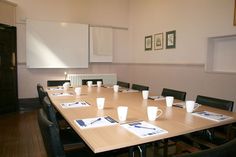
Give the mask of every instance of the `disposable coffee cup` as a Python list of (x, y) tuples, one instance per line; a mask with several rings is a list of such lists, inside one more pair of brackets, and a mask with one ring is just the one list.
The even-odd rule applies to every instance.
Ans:
[(125, 121), (126, 121), (127, 118), (128, 108), (127, 106), (119, 106), (118, 108), (117, 106), (117, 110), (119, 121), (122, 121), (120, 122)]

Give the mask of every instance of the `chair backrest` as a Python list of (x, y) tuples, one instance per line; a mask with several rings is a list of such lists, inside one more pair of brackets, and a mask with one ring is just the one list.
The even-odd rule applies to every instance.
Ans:
[(58, 123), (56, 115), (55, 109), (51, 103), (51, 102), (48, 96), (45, 96), (43, 100), (43, 109), (46, 114), (48, 119), (52, 122), (58, 127), (59, 126)]
[(70, 84), (70, 80), (49, 80), (48, 79), (47, 84), (48, 87), (53, 86), (62, 86), (64, 83), (69, 82)]
[(42, 85), (38, 84), (37, 85), (37, 90), (40, 104), (41, 106), (43, 104), (43, 100), (46, 95), (47, 97), (47, 93), (44, 89)]
[(172, 89), (164, 88), (163, 89), (161, 95), (164, 96), (172, 96), (175, 98), (173, 99), (177, 99), (180, 100), (185, 101), (186, 97), (186, 92)]
[(119, 87), (130, 88), (130, 83), (121, 81), (117, 81), (117, 85), (121, 86)]
[(82, 85), (87, 85), (87, 81), (92, 81), (92, 84), (97, 84), (97, 81), (101, 81), (103, 85), (103, 79), (83, 79), (82, 81)]
[(196, 99), (196, 103), (213, 107), (225, 110), (232, 111), (233, 109), (234, 102), (232, 101), (221, 99), (210, 97), (198, 95)]
[(59, 130), (57, 126), (52, 122), (48, 119), (45, 113), (41, 108), (38, 113), (38, 122), (41, 133), (43, 140), (45, 148), (49, 157), (64, 157), (66, 156), (61, 142), (59, 134)]
[(209, 149), (193, 153), (182, 155), (177, 157), (235, 157), (236, 151), (235, 147), (236, 145), (236, 138), (222, 145)]
[(149, 87), (147, 86), (136, 84), (132, 84), (132, 89), (141, 91), (144, 90), (149, 90)]

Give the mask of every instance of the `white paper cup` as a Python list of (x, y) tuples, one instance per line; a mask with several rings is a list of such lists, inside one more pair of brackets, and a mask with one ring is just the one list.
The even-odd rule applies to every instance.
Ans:
[(114, 92), (118, 92), (119, 90), (119, 85), (114, 85), (113, 88)]
[(117, 110), (119, 121), (126, 121), (128, 111), (128, 107), (126, 106), (121, 106), (117, 107)]
[(81, 87), (76, 87), (75, 90), (76, 95), (81, 95)]
[(159, 108), (155, 106), (148, 106), (147, 109), (147, 113), (149, 121), (154, 121), (159, 117), (162, 115), (162, 110), (161, 109), (157, 109)]
[(142, 93), (143, 99), (148, 99), (149, 91), (147, 90), (143, 90)]
[(103, 109), (104, 107), (105, 102), (105, 98), (97, 98), (96, 101), (98, 110), (99, 109)]
[(92, 81), (87, 81), (87, 86), (90, 87), (92, 86)]
[(70, 83), (69, 82), (65, 82), (63, 85), (63, 89), (66, 90), (68, 90), (70, 86)]
[(102, 83), (102, 81), (97, 81), (97, 87), (101, 87)]
[(172, 107), (174, 101), (174, 97), (172, 96), (166, 96), (165, 100), (166, 98), (166, 103), (167, 107)]
[(193, 111), (199, 107), (199, 106), (197, 103), (195, 107), (195, 101), (186, 101), (185, 106), (186, 104), (186, 110), (188, 113), (192, 113)]

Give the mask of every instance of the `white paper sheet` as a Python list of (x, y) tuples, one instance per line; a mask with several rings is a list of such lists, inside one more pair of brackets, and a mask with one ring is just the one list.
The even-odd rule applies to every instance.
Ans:
[(163, 96), (150, 96), (147, 98), (154, 100), (165, 100), (165, 97)]
[(124, 124), (120, 125), (129, 131), (142, 138), (153, 136), (155, 136), (167, 133), (169, 132), (161, 128), (151, 124), (144, 121), (140, 121), (142, 122), (136, 122)]
[(71, 108), (82, 107), (86, 107), (91, 106), (85, 101), (77, 101), (75, 102), (61, 103), (62, 108)]
[(196, 112), (192, 113), (192, 115), (198, 116), (203, 118), (219, 122), (222, 121), (228, 120), (232, 118), (232, 117), (221, 114), (216, 113), (207, 111), (198, 111), (200, 112)]
[(114, 125), (119, 123), (110, 117), (108, 116), (104, 116), (106, 117), (97, 117), (93, 118), (81, 119), (75, 120), (75, 122), (81, 129), (90, 128), (100, 127)]
[(73, 94), (71, 93), (53, 93), (50, 95), (55, 96), (73, 96)]

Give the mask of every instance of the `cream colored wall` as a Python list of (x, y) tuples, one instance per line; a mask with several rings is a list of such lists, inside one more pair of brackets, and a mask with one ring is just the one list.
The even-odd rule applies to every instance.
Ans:
[[(234, 0), (181, 0), (177, 1), (155, 0), (100, 0), (99, 3), (94, 3), (95, 0), (62, 0), (59, 1), (55, 0), (48, 1), (44, 0), (34, 0), (34, 3), (29, 0), (13, 0), (18, 4), (17, 13), (18, 41), (18, 59), (20, 62), (18, 65), (19, 98), (29, 98), (37, 96), (35, 87), (38, 82), (45, 85), (47, 79), (64, 79), (63, 74), (65, 70), (69, 73), (117, 73), (119, 81), (120, 80), (149, 85), (152, 93), (159, 94), (163, 87), (173, 88), (187, 91), (187, 99), (195, 99), (196, 95), (199, 94), (233, 100), (236, 102), (236, 74), (228, 74), (206, 73), (204, 67), (206, 48), (206, 36), (225, 35), (235, 33), (236, 29), (232, 24)], [(25, 60), (25, 46), (24, 33), (25, 27), (24, 22), (25, 18), (31, 18), (35, 19), (74, 22), (78, 22), (121, 27), (129, 27), (129, 43), (130, 51), (119, 53), (125, 49), (121, 47), (114, 55), (116, 59), (114, 64), (106, 63), (96, 63), (90, 64), (88, 69), (27, 69), (24, 64)], [(159, 52), (154, 51), (148, 52), (144, 52), (144, 36), (161, 32), (165, 32), (174, 29), (177, 31), (177, 48), (170, 50), (165, 49)]]
[(16, 22), (15, 24), (16, 18), (16, 4), (15, 4), (11, 2), (9, 2), (5, 0), (0, 0), (0, 23), (8, 25), (15, 26)]
[[(37, 83), (40, 83), (46, 85), (46, 80), (51, 79), (64, 79), (64, 71), (67, 71), (69, 73), (105, 73), (114, 72), (110, 67), (102, 66), (101, 69), (97, 69), (96, 66), (90, 65), (88, 69), (27, 69), (25, 64), (26, 60), (26, 38), (25, 34), (26, 28), (25, 20), (27, 19), (41, 20), (56, 21), (75, 22), (82, 23), (105, 26), (111, 26), (124, 28), (128, 28), (128, 10), (129, 4), (127, 0), (99, 0), (99, 2), (95, 0), (37, 0), (10, 0), (18, 5), (16, 10), (17, 36), (17, 47), (18, 53), (17, 57), (18, 61), (18, 88), (19, 98), (30, 98), (38, 96), (35, 87)], [(124, 61), (128, 61), (125, 55), (128, 51), (128, 46), (127, 42), (120, 40), (124, 36), (128, 36), (128, 34), (121, 29), (122, 30), (117, 29), (114, 33), (119, 35), (116, 39), (125, 47), (121, 48), (115, 44), (115, 52), (118, 52), (114, 56), (115, 62)]]
[[(171, 63), (184, 64), (188, 63), (193, 64), (204, 64), (205, 62), (207, 46), (207, 37), (236, 34), (236, 29), (233, 25), (234, 5), (234, 0), (168, 0), (130, 0), (130, 32), (131, 50), (133, 53), (133, 62), (138, 63)], [(157, 50), (145, 52), (144, 49), (144, 37), (148, 35), (152, 35), (163, 32), (171, 31), (176, 29), (176, 37), (177, 41), (176, 45), (176, 49), (165, 49), (157, 51)]]

